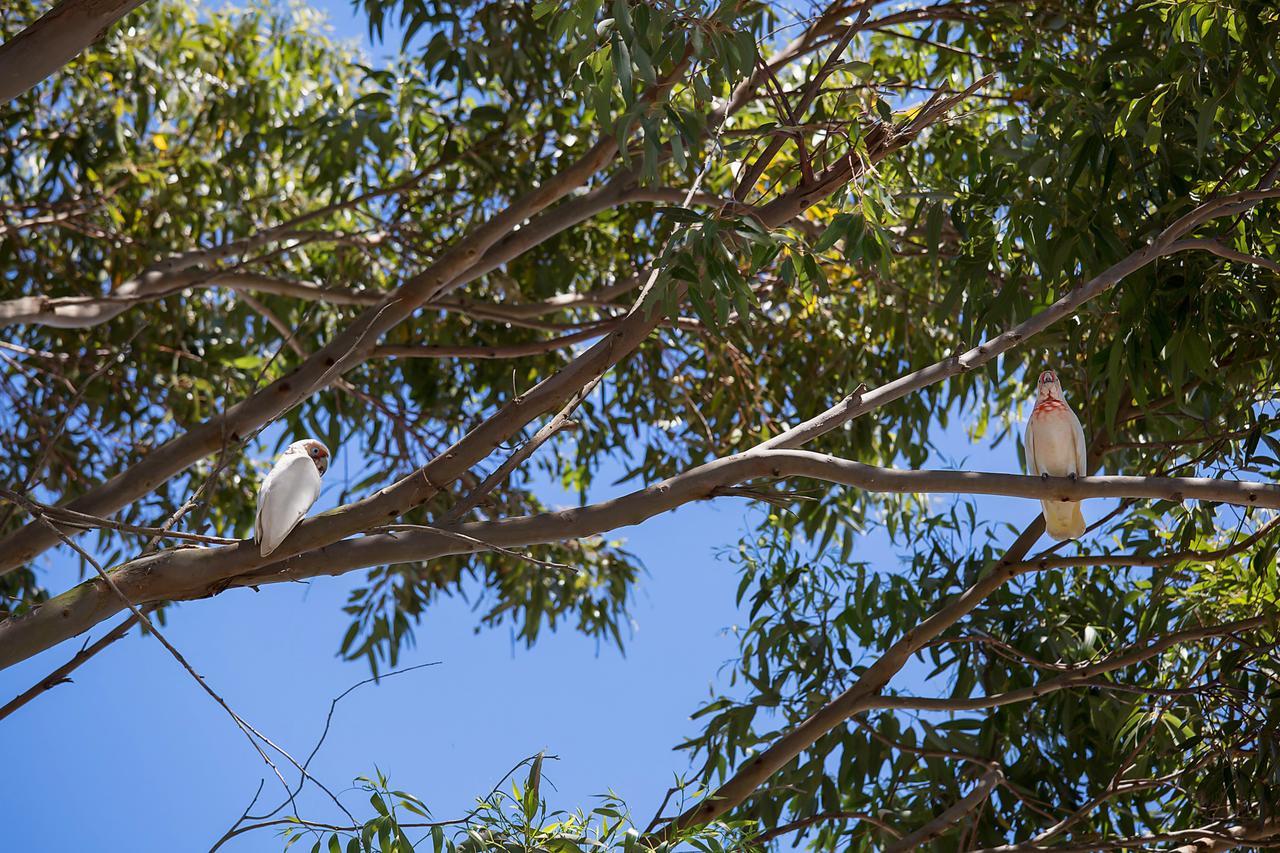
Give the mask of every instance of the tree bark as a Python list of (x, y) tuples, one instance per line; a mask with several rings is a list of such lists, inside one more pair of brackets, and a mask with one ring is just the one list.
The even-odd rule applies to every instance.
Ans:
[[(212, 596), (232, 586), (249, 586), (343, 573), (368, 566), (424, 561), (444, 556), (570, 540), (631, 526), (693, 501), (715, 497), (718, 489), (761, 477), (806, 477), (870, 491), (904, 493), (987, 494), (1040, 499), (1078, 500), (1093, 497), (1128, 497), (1180, 501), (1197, 499), (1268, 508), (1280, 508), (1280, 485), (1198, 478), (1109, 477), (1043, 478), (1010, 474), (957, 471), (918, 471), (887, 469), (801, 450), (758, 450), (710, 462), (662, 482), (615, 499), (572, 509), (508, 519), (367, 535), (312, 547), (296, 556), (264, 561), (252, 540), (220, 547), (174, 549), (131, 561), (111, 572), (115, 583), (134, 604)], [(96, 577), (75, 587), (19, 617), (0, 622), (0, 670), (77, 635), (119, 612), (126, 605)], [(313, 537), (322, 537), (324, 531), (350, 527), (352, 517), (364, 518), (365, 508), (359, 502), (308, 518), (289, 539), (299, 543), (299, 532), (309, 528)], [(1002, 571), (1018, 572), (1029, 544), (1002, 563)]]
[(64, 0), (16, 36), (0, 46), (0, 103), (6, 103), (28, 91), (68, 63), (87, 47), (100, 39), (109, 27), (141, 4), (145, 0)]

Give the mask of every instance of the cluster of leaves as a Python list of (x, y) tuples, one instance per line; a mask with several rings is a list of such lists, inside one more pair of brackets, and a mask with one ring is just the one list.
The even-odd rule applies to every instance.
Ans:
[(680, 848), (712, 853), (756, 850), (737, 827), (719, 822), (651, 844), (634, 825), (626, 804), (613, 793), (599, 796), (600, 803), (588, 812), (551, 810), (542, 793), (544, 756), (540, 754), (519, 763), (507, 777), (528, 766), (527, 778), (512, 780), (509, 792), (500, 784), (462, 820), (434, 821), (426, 804), (412, 794), (390, 789), (387, 778), (379, 771), (372, 777), (360, 776), (355, 783), (367, 793), (375, 814), (360, 827), (326, 832), (300, 823), (282, 831), (285, 851), (299, 842), (314, 840), (311, 853), (411, 853), (416, 850), (434, 853), (485, 853), (499, 850), (508, 853), (668, 853)]
[(413, 644), (414, 626), (441, 595), (475, 596), (474, 608), (482, 613), (480, 624), (487, 626), (510, 624), (517, 639), (532, 647), (543, 628), (554, 630), (561, 621), (572, 622), (579, 633), (613, 642), (622, 649), (630, 594), (638, 573), (635, 557), (620, 547), (622, 543), (593, 538), (557, 545), (542, 551), (536, 561), (501, 552), (486, 552), (470, 558), (448, 557), (432, 561), (429, 567), (407, 563), (369, 571), (366, 585), (352, 590), (345, 610), (353, 619), (340, 647), (340, 653), (349, 659), (365, 659), (374, 673), (396, 667), (402, 648)]
[[(333, 200), (364, 158), (347, 138), (351, 104), (360, 91), (351, 85), (351, 55), (315, 33), (316, 18), (284, 19), (261, 8), (197, 19), (195, 12), (177, 5), (156, 5), (134, 26), (117, 28), (78, 62), (32, 94), (0, 106), (0, 198), (6, 226), (0, 249), (5, 295), (97, 295), (141, 273), (149, 264)], [(196, 294), (157, 313), (128, 313), (92, 333), (44, 328), (13, 329), (8, 341), (54, 355), (32, 358), (27, 369), (5, 368), (5, 392), (18, 406), (3, 405), (6, 453), (0, 476), (6, 483), (40, 484), (48, 497), (69, 497), (127, 467), (174, 431), (248, 392), (262, 379), (267, 324), (226, 298)], [(247, 528), (251, 475), (238, 463), (216, 502), (230, 529)], [(41, 3), (16, 3), (2, 24), (4, 38), (43, 11)], [(149, 523), (172, 502), (167, 495), (130, 513), (129, 520)], [(34, 222), (72, 211), (63, 227), (37, 227)], [(193, 479), (179, 478), (172, 492), (191, 494)], [(7, 526), (23, 521), (9, 514)]]

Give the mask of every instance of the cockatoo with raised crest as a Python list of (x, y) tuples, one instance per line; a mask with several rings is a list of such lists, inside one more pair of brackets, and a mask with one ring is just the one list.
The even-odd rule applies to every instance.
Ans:
[[(1080, 421), (1064, 399), (1061, 385), (1054, 371), (1046, 370), (1039, 377), (1035, 404), (1027, 425), (1024, 439), (1027, 469), (1032, 476), (1067, 476), (1073, 478), (1087, 474), (1085, 437)], [(1058, 540), (1078, 538), (1086, 531), (1080, 501), (1041, 500), (1048, 535)]]
[(320, 495), (321, 477), (327, 470), (330, 458), (329, 450), (320, 442), (312, 438), (291, 443), (262, 482), (259, 491), (254, 540), (259, 543), (261, 555), (265, 557), (274, 552), (302, 519)]

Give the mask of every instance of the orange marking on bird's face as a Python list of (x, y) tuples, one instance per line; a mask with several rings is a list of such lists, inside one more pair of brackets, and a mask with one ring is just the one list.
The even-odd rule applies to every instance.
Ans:
[[(325, 474), (329, 464), (330, 454), (327, 448), (320, 441), (310, 439), (297, 443), (296, 450), (307, 454), (316, 466), (321, 475)], [(296, 449), (291, 446), (291, 450)]]

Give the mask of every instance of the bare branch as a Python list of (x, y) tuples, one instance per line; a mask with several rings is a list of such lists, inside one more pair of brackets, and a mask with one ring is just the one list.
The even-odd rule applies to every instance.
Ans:
[(1270, 819), (1231, 827), (1213, 836), (1205, 837), (1174, 849), (1171, 853), (1218, 853), (1248, 844), (1255, 845), (1260, 841), (1265, 840), (1269, 842), (1266, 846), (1277, 846), (1280, 840), (1273, 837), (1280, 833), (1280, 819)]
[[(1199, 478), (1122, 477), (1042, 478), (1009, 474), (952, 471), (908, 471), (880, 468), (803, 450), (757, 450), (707, 463), (662, 482), (612, 500), (576, 508), (530, 516), (464, 524), (450, 528), (411, 530), (393, 536), (373, 535), (323, 545), (292, 557), (266, 563), (251, 542), (214, 548), (169, 551), (132, 561), (112, 571), (113, 577), (134, 603), (208, 596), (232, 586), (291, 581), (319, 575), (335, 575), (371, 565), (422, 561), (450, 554), (474, 553), (487, 547), (515, 547), (580, 538), (639, 523), (692, 501), (711, 498), (720, 489), (760, 477), (805, 477), (878, 492), (911, 493), (989, 494), (1038, 499), (1077, 500), (1094, 497), (1150, 498), (1177, 501), (1200, 499), (1245, 506), (1280, 508), (1280, 485)], [(78, 634), (118, 612), (121, 606), (94, 584), (81, 584), (19, 617), (0, 622), (0, 669)], [(347, 528), (360, 503), (327, 512), (303, 524)], [(1023, 563), (1020, 556), (1002, 562), (1000, 572), (1010, 577), (1037, 567), (1037, 563)], [(474, 538), (477, 543), (458, 542), (457, 535)], [(916, 650), (935, 635), (920, 638)]]
[(297, 763), (288, 752), (273, 742), (239, 715), (207, 682), (191, 665), (182, 654), (158, 629), (143, 609), (129, 601), (110, 576), (95, 558), (62, 533), (35, 505), (18, 497), (19, 502), (68, 545), (72, 548), (94, 568), (102, 584), (131, 611), (133, 615), (198, 684), (232, 719), (262, 760), (271, 768), (287, 792), (290, 788), (277, 767), (258, 742), (265, 744), (284, 757), (307, 778), (315, 783), (350, 818), (350, 814), (338, 799), (323, 784), (307, 773), (306, 769)]
[(885, 848), (886, 853), (902, 853), (913, 850), (930, 842), (940, 836), (984, 802), (998, 784), (1002, 781), (1003, 775), (998, 768), (992, 768), (983, 774), (973, 789), (961, 799), (923, 826)]
[[(332, 700), (327, 714), (322, 732), (316, 743), (302, 764), (304, 771), (308, 768), (323, 745), (329, 733), (337, 706), (343, 699), (362, 686), (396, 676), (439, 665), (439, 660), (403, 668), (367, 678), (353, 684)], [(253, 800), (233, 825), (210, 847), (210, 853), (217, 850), (229, 839), (240, 833), (240, 827), (247, 820), (261, 821), (271, 818), (290, 805), (301, 791), (307, 779), (305, 773), (300, 777), (297, 787), (291, 792), (289, 797), (274, 809), (264, 815), (249, 815), (261, 791), (261, 784)]]
[[(299, 818), (282, 818), (243, 826), (238, 823), (214, 844), (213, 850), (217, 849), (232, 837), (259, 829), (277, 826), (300, 826), (331, 831), (353, 833), (360, 832), (365, 826), (356, 824), (338, 825), (306, 820)], [(396, 822), (400, 828), (424, 828), (454, 826), (465, 824), (481, 811), (483, 807), (478, 807), (458, 818), (429, 822)], [(517, 770), (535, 760), (539, 756), (530, 756), (520, 761), (498, 781), (485, 799), (489, 800)], [(544, 758), (557, 758), (545, 754)]]
[(1217, 240), (1211, 239), (1184, 239), (1175, 244), (1179, 249), (1186, 250), (1197, 249), (1209, 252), (1225, 259), (1249, 265), (1259, 266), (1274, 272), (1280, 273), (1280, 263), (1270, 259), (1234, 250)]
[(0, 488), (0, 497), (17, 505), (29, 505), (35, 507), (51, 520), (56, 522), (58, 526), (78, 530), (102, 529), (165, 539), (169, 539), (208, 544), (238, 544), (240, 540), (175, 531), (163, 528), (139, 526), (77, 512), (66, 508), (46, 505), (7, 489)]
[(29, 90), (67, 64), (87, 47), (100, 39), (115, 22), (142, 4), (142, 0), (61, 0), (54, 8), (0, 47), (0, 103), (6, 103)]
[(239, 292), (255, 292), (344, 305), (376, 305), (387, 295), (373, 291), (360, 291), (326, 287), (316, 284), (242, 272), (213, 272), (197, 269), (188, 269), (170, 272), (150, 271), (123, 284), (106, 296), (63, 297), (27, 296), (0, 302), (0, 325), (40, 324), (58, 328), (85, 328), (107, 322), (138, 304), (158, 300), (191, 289), (222, 287)]

